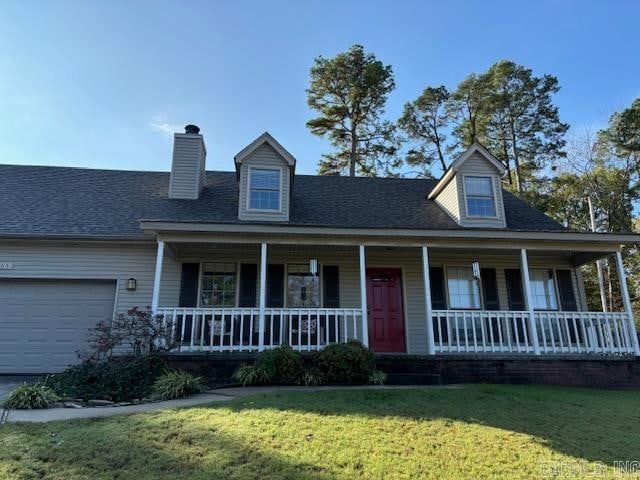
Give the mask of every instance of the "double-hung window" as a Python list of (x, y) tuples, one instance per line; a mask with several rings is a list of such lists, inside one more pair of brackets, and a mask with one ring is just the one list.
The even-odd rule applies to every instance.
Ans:
[(492, 177), (470, 176), (464, 176), (467, 216), (488, 217), (496, 217), (496, 209), (493, 182)]
[(249, 209), (256, 210), (265, 210), (280, 211), (280, 187), (281, 183), (280, 178), (281, 171), (278, 169), (256, 168), (251, 168), (249, 182)]
[(532, 300), (534, 309), (545, 310), (558, 310), (558, 305), (555, 290), (555, 284), (552, 270), (544, 269), (532, 269), (530, 272), (530, 280)]
[(478, 281), (473, 275), (472, 267), (447, 267), (447, 288), (449, 299), (449, 307), (455, 309), (480, 309), (481, 307)]
[(203, 268), (201, 290), (201, 305), (208, 307), (231, 307), (235, 306), (236, 292), (236, 264), (232, 263), (204, 263)]

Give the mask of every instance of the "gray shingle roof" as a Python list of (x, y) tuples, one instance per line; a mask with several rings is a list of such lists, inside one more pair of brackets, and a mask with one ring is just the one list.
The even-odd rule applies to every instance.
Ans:
[[(206, 186), (199, 200), (177, 200), (168, 198), (169, 173), (102, 170), (60, 167), (0, 165), (0, 234), (95, 236), (140, 236), (139, 219), (222, 223), (251, 223), (237, 220), (238, 196), (235, 172), (207, 172)], [(434, 201), (425, 198), (436, 182), (431, 180), (371, 178), (327, 177), (295, 175), (289, 225), (366, 228), (415, 229), (461, 229)], [(508, 228), (516, 230), (561, 230), (562, 226), (507, 192), (503, 194)]]

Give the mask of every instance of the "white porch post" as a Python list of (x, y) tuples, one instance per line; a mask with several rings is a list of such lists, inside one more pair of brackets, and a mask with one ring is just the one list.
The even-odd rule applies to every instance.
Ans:
[(155, 315), (158, 307), (161, 281), (162, 270), (164, 250), (164, 241), (158, 239), (157, 246), (157, 255), (156, 260), (154, 281), (152, 294), (151, 307), (152, 314)]
[(261, 243), (260, 270), (260, 281), (259, 304), (259, 339), (258, 343), (259, 351), (264, 351), (265, 318), (266, 294), (266, 282), (267, 260), (267, 243)]
[(533, 346), (535, 355), (540, 355), (540, 350), (538, 337), (535, 318), (535, 314), (531, 291), (527, 253), (526, 249), (521, 249), (521, 271), (523, 283), (523, 287), (526, 304), (529, 314), (529, 322), (530, 340)]
[(426, 322), (427, 344), (427, 354), (431, 355), (435, 355), (435, 347), (433, 326), (432, 313), (432, 306), (430, 282), (430, 274), (428, 252), (428, 246), (422, 246), (423, 277), (424, 291)]
[(359, 262), (360, 284), (361, 303), (362, 331), (362, 341), (365, 346), (369, 346), (368, 330), (367, 307), (366, 282), (366, 273), (365, 250), (365, 245), (359, 245)]
[(640, 348), (638, 340), (637, 330), (632, 310), (627, 284), (623, 261), (621, 251), (616, 251), (616, 263), (624, 309), (628, 316), (628, 320), (634, 349), (636, 355), (640, 356)]

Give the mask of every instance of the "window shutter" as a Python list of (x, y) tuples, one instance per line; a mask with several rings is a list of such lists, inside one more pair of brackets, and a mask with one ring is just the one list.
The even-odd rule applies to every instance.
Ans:
[(500, 310), (497, 282), (496, 271), (494, 268), (481, 268), (481, 278), (484, 301), (484, 308), (487, 310)]
[(340, 308), (339, 291), (339, 266), (323, 266), (323, 307), (328, 308)]
[(200, 266), (199, 263), (183, 263), (182, 267), (179, 300), (179, 307), (196, 307), (198, 302), (197, 296), (198, 294), (198, 287)]
[(284, 265), (280, 264), (269, 264), (267, 268), (266, 302), (266, 307), (281, 308), (284, 306)]
[(257, 281), (257, 264), (241, 264), (240, 269), (239, 299), (238, 303), (239, 307), (256, 307)]
[(520, 269), (505, 269), (505, 274), (507, 290), (509, 302), (509, 310), (522, 311), (526, 310), (522, 285), (522, 281)]
[(436, 310), (442, 310), (447, 309), (447, 304), (445, 296), (444, 281), (444, 269), (441, 267), (430, 267), (430, 274), (432, 309)]
[(556, 275), (560, 297), (561, 306), (563, 311), (577, 311), (578, 309), (570, 270), (556, 270)]

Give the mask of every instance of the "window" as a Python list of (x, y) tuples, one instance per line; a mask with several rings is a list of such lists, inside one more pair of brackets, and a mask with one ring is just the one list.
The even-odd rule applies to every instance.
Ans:
[(467, 215), (469, 216), (496, 217), (495, 199), (493, 190), (492, 177), (465, 176), (465, 188)]
[(278, 211), (280, 208), (280, 170), (274, 169), (268, 169), (250, 168), (250, 181), (249, 208), (259, 210), (271, 210)]
[(320, 307), (320, 299), (319, 276), (310, 274), (309, 265), (288, 265), (287, 270), (287, 307)]
[(447, 267), (447, 284), (449, 299), (449, 304), (450, 308), (463, 309), (478, 309), (481, 307), (480, 300), (480, 295), (478, 282), (474, 277), (471, 267)]
[(201, 306), (224, 307), (231, 307), (235, 306), (236, 292), (236, 265), (232, 263), (204, 263), (203, 268), (201, 294)]
[(545, 269), (535, 269), (530, 271), (530, 280), (532, 300), (534, 309), (547, 310), (557, 310), (558, 306), (556, 297), (554, 280), (552, 271)]

